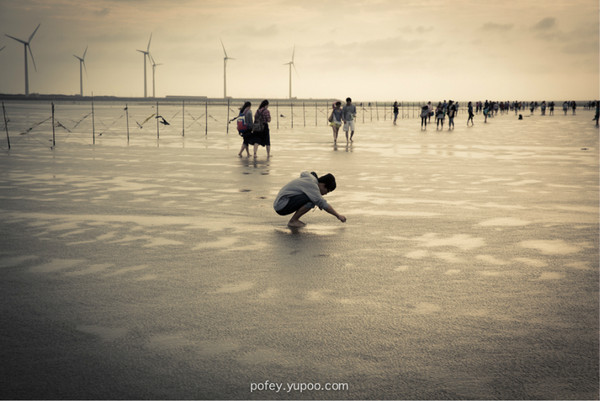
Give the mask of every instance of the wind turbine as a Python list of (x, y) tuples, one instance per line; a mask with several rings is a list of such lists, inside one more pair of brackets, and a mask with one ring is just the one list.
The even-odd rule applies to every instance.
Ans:
[(149, 54), (150, 62), (151, 60), (152, 70), (152, 79), (153, 89), (152, 87), (153, 93), (152, 91), (153, 96), (152, 96), (154, 99), (155, 95), (155, 68), (160, 65), (162, 65), (162, 63), (155, 63), (155, 61), (153, 57)]
[(147, 82), (146, 59), (150, 54), (149, 50), (152, 37), (152, 33), (151, 33), (147, 47), (148, 48), (144, 51), (145, 50), (140, 50), (138, 49), (137, 51), (142, 53), (144, 58), (144, 97), (147, 97)]
[(227, 74), (226, 76), (227, 66), (227, 61), (230, 60), (235, 60), (234, 58), (230, 58), (227, 54), (224, 46), (222, 41), (221, 39), (222, 48), (223, 46), (224, 56), (224, 98), (227, 98), (227, 89), (226, 80)]
[(292, 57), (291, 61), (287, 63), (282, 64), (284, 65), (288, 65), (289, 67), (289, 98), (292, 99), (292, 66), (296, 72), (297, 74), (297, 71), (295, 67), (294, 61), (295, 49), (295, 45), (293, 49)]
[(7, 34), (4, 35), (19, 42), (24, 45), (24, 60), (25, 82), (25, 94), (29, 96), (29, 91), (28, 68), (28, 59), (27, 52), (28, 48), (31, 56), (35, 71), (37, 71), (32, 51), (31, 50), (30, 43), (41, 24), (38, 25), (31, 35), (27, 41), (22, 40)]
[(86, 45), (86, 48), (84, 52), (82, 57), (77, 56), (73, 55), (75, 58), (79, 60), (80, 68), (80, 96), (83, 96), (83, 90), (82, 67), (82, 65), (85, 70), (87, 75), (87, 70), (85, 66), (85, 58), (87, 51), (88, 47)]

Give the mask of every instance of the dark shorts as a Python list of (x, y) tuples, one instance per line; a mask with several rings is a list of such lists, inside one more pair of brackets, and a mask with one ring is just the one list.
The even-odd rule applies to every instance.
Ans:
[(308, 204), (311, 208), (315, 206), (310, 200), (306, 194), (299, 194), (288, 198), (288, 202), (284, 208), (280, 210), (275, 211), (280, 215), (288, 215), (294, 213), (303, 206)]

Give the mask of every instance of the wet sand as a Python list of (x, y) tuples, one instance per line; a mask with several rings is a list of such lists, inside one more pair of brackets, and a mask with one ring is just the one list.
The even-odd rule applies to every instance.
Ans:
[[(331, 130), (325, 126), (272, 129), (272, 159), (261, 148), (257, 159), (236, 157), (242, 140), (235, 134), (191, 132), (184, 138), (166, 129), (158, 142), (151, 134), (135, 137), (128, 147), (122, 136), (99, 137), (95, 147), (71, 134), (50, 151), (47, 139), (16, 139), (12, 151), (0, 154), (0, 249), (2, 398), (40, 399), (597, 399), (599, 366), (598, 131), (592, 126), (592, 113), (581, 110), (577, 116), (529, 117), (519, 122), (513, 114), (495, 117), (486, 125), (478, 115), (473, 128), (466, 127), (460, 114), (454, 132), (419, 131), (419, 120), (360, 122), (353, 143), (347, 146), (341, 132), (337, 147), (333, 147)], [(304, 170), (335, 174), (338, 188), (326, 198), (348, 221), (344, 224), (318, 209), (305, 215), (306, 228), (291, 231), (271, 207), (278, 189)], [(347, 383), (347, 389), (315, 391), (251, 391), (252, 384), (270, 383)]]

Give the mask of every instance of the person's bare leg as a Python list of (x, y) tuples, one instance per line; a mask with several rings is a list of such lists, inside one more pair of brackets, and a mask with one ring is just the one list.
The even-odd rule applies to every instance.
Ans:
[(305, 205), (299, 208), (289, 221), (288, 224), (289, 227), (304, 227), (306, 224), (298, 219), (308, 212), (311, 208)]

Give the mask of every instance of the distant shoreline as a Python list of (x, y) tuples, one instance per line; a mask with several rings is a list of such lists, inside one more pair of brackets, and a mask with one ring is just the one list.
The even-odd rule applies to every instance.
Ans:
[[(89, 96), (54, 94), (32, 94), (28, 95), (20, 94), (4, 94), (0, 93), (0, 101), (62, 101), (71, 102), (112, 101), (148, 103), (164, 102), (169, 103), (181, 102), (219, 104), (235, 104), (250, 101), (254, 103), (260, 103), (265, 97), (247, 98), (218, 98), (203, 96), (188, 96), (170, 95), (163, 97), (135, 97), (103, 96)], [(310, 103), (327, 103), (339, 100), (344, 104), (344, 99), (328, 98), (266, 98), (272, 103), (286, 104), (291, 102), (295, 104)], [(391, 105), (395, 101), (406, 104), (425, 104), (430, 100), (369, 100), (353, 99), (353, 104), (375, 103), (383, 105)], [(519, 99), (519, 101), (529, 103), (533, 101), (540, 102), (544, 100), (547, 102), (554, 101), (558, 107), (565, 101), (572, 101), (568, 99), (555, 100), (557, 99)], [(458, 103), (465, 104), (469, 101), (483, 101), (488, 100), (499, 101), (498, 99), (488, 98), (487, 99), (465, 100), (458, 99)], [(587, 99), (585, 100), (576, 100), (577, 105), (582, 105), (597, 99)], [(441, 100), (431, 100), (432, 104), (436, 103)], [(510, 103), (515, 100), (509, 100)]]
[[(242, 103), (247, 100), (260, 103), (265, 97), (247, 98), (212, 98), (205, 96), (185, 96), (171, 95), (164, 97), (130, 97), (108, 96), (86, 96), (74, 95), (52, 94), (32, 94), (28, 95), (18, 94), (0, 94), (0, 100), (25, 101), (70, 101), (74, 102), (107, 101), (140, 102), (144, 103), (167, 102), (179, 102), (183, 101), (196, 102), (207, 102), (211, 104), (227, 104), (228, 102), (232, 104)], [(271, 102), (287, 103), (292, 102), (297, 103), (332, 102), (339, 99), (301, 99), (297, 98), (291, 99), (281, 99), (267, 98)]]

